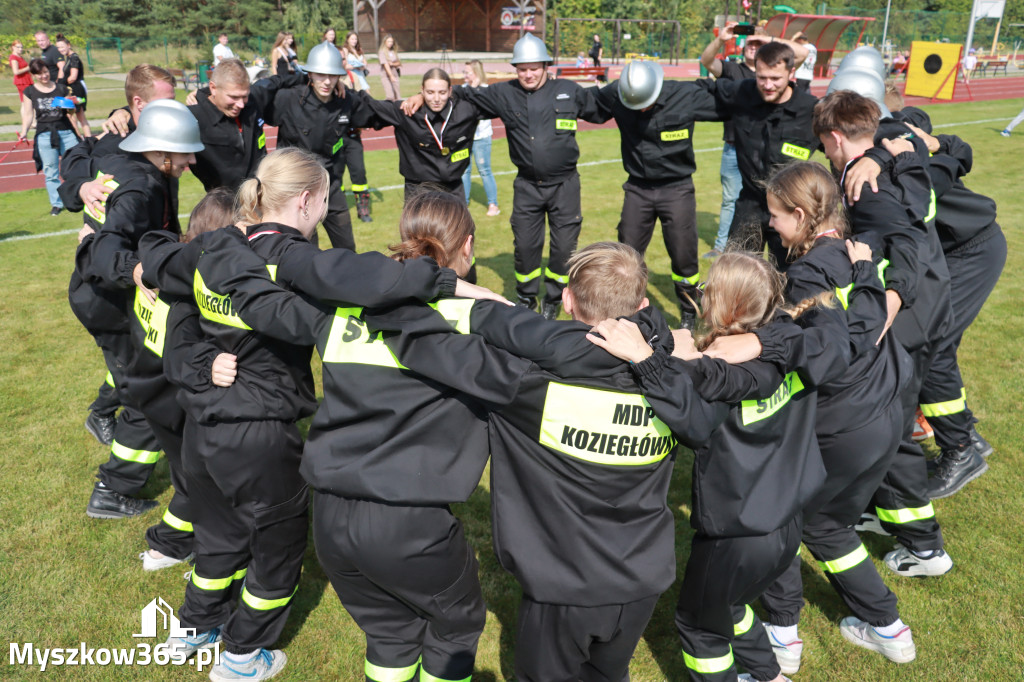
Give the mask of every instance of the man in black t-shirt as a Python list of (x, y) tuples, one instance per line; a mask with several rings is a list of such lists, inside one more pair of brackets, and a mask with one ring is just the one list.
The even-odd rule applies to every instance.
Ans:
[(63, 58), (56, 46), (52, 44), (46, 32), (41, 30), (35, 33), (35, 40), (42, 53), (41, 58), (45, 63), (50, 74), (50, 80), (57, 83), (58, 73), (58, 64)]

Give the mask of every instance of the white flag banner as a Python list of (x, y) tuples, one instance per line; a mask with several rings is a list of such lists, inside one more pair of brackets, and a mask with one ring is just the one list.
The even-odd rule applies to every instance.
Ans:
[(1005, 0), (976, 0), (974, 7), (974, 17), (977, 19), (1001, 19), (1003, 15), (1005, 6)]

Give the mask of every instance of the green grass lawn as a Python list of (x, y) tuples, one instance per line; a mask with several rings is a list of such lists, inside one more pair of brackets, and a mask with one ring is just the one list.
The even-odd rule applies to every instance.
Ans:
[[(46, 647), (134, 647), (139, 629), (139, 610), (158, 595), (179, 606), (185, 586), (180, 568), (145, 575), (136, 556), (144, 547), (143, 531), (159, 514), (123, 521), (95, 521), (83, 514), (96, 468), (108, 455), (81, 426), (105, 372), (100, 352), (69, 311), (66, 292), (80, 219), (67, 213), (51, 219), (44, 190), (0, 195), (0, 277), (6, 292), (0, 300), (0, 449), (3, 459), (0, 494), (0, 640)], [(911, 580), (894, 577), (879, 562), (892, 545), (889, 539), (869, 537), (865, 541), (884, 578), (899, 596), (904, 620), (913, 627), (919, 660), (902, 667), (846, 643), (838, 633), (838, 621), (848, 613), (815, 565), (804, 564), (807, 606), (803, 613), (804, 663), (797, 682), (1021, 680), (1024, 667), (1024, 467), (1022, 422), (1017, 420), (1024, 395), (1024, 324), (1019, 305), (1024, 296), (1024, 241), (1019, 224), (1024, 211), (1020, 164), (1024, 135), (1003, 139), (996, 134), (1024, 103), (1019, 100), (929, 107), (940, 132), (957, 133), (974, 146), (975, 166), (968, 185), (998, 200), (1000, 220), (1009, 241), (1009, 258), (1003, 278), (961, 346), (961, 368), (981, 432), (995, 447), (990, 472), (954, 497), (935, 503), (955, 569), (943, 578)], [(363, 638), (331, 590), (310, 546), (292, 614), (280, 643), (290, 658), (281, 680), (363, 680)], [(477, 658), (477, 680), (511, 679), (517, 586), (493, 558), (489, 532), (489, 499), (486, 477), (468, 503), (455, 506), (479, 555), (488, 615)], [(584, 223), (580, 244), (615, 238), (624, 182), (616, 130), (580, 133)], [(495, 141), (493, 155), (502, 215), (488, 219), (481, 184), (474, 179), (472, 211), (478, 226), (477, 253), (480, 282), (510, 297), (514, 291), (510, 227), (512, 180), (505, 141)], [(632, 679), (643, 682), (686, 679), (671, 618), (678, 586), (664, 595), (631, 664)], [(720, 125), (698, 123), (695, 140), (699, 170), (696, 177), (701, 254), (708, 250), (718, 225)], [(360, 249), (382, 249), (395, 241), (402, 194), (398, 188), (374, 194), (373, 223), (354, 222)], [(53, 668), (52, 678), (98, 680), (203, 679), (193, 668), (150, 668)], [(677, 514), (677, 554), (682, 568), (689, 547), (690, 454), (679, 457), (670, 501)], [(652, 272), (649, 297), (673, 319), (678, 316), (664, 246), (656, 236), (647, 255)], [(370, 183), (376, 187), (402, 185), (394, 150), (366, 154)], [(171, 497), (165, 464), (143, 492), (166, 502)], [(201, 186), (190, 176), (182, 181), (181, 208), (187, 212), (201, 197)], [(4, 663), (1, 679), (38, 679), (35, 668)], [(15, 240), (62, 231), (64, 235)]]

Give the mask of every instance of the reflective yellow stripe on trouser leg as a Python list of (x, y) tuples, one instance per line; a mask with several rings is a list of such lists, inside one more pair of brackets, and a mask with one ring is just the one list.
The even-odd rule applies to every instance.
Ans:
[(832, 560), (824, 561), (818, 561), (819, 566), (826, 572), (835, 574), (843, 572), (856, 566), (868, 559), (868, 552), (862, 543), (855, 550), (841, 557)]
[(752, 609), (749, 605), (745, 605), (745, 610), (743, 618), (734, 625), (734, 636), (740, 636), (749, 631), (754, 621), (754, 613)]
[(247, 568), (243, 568), (232, 575), (224, 578), (206, 578), (199, 576), (197, 572), (193, 570), (191, 576), (191, 581), (194, 586), (205, 591), (214, 591), (223, 590), (229, 588), (234, 581), (243, 579), (247, 572)]
[(192, 523), (179, 518), (168, 509), (167, 509), (162, 517), (162, 521), (169, 526), (179, 531), (186, 532), (194, 532), (193, 525)]
[(935, 517), (933, 505), (929, 502), (927, 505), (917, 508), (909, 508), (892, 510), (876, 507), (876, 511), (879, 518), (882, 521), (894, 524), (903, 524)]
[(364, 672), (367, 679), (377, 682), (411, 682), (415, 677), (418, 668), (420, 664), (419, 660), (415, 663), (409, 666), (395, 668), (376, 665), (365, 659)]
[(947, 416), (963, 412), (967, 409), (965, 388), (961, 387), (961, 390), (959, 398), (943, 402), (926, 404), (920, 404), (920, 408), (922, 413), (926, 418), (935, 417)]
[(729, 652), (725, 655), (714, 658), (697, 658), (683, 651), (683, 656), (686, 666), (692, 670), (699, 673), (710, 674), (722, 672), (733, 666), (734, 660), (731, 645)]
[(515, 272), (515, 277), (518, 282), (523, 283), (528, 282), (539, 277), (541, 274), (541, 268), (537, 268), (537, 269), (529, 273), (523, 273)]
[(121, 444), (114, 440), (111, 445), (111, 453), (118, 458), (127, 461), (145, 464), (151, 464), (157, 462), (160, 457), (160, 451), (135, 450)]

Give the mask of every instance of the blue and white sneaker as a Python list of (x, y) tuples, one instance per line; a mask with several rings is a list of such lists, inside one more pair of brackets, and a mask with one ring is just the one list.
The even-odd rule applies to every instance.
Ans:
[(212, 647), (221, 641), (221, 627), (215, 627), (206, 632), (198, 634), (192, 637), (169, 637), (165, 643), (171, 657), (184, 661), (194, 655), (198, 650)]
[(916, 659), (916, 649), (909, 626), (904, 628), (898, 633), (891, 637), (883, 635), (867, 623), (851, 616), (843, 619), (840, 624), (840, 632), (846, 640), (856, 645), (878, 653), (894, 663), (908, 663)]
[(209, 677), (212, 682), (235, 682), (241, 680), (249, 682), (255, 682), (272, 678), (284, 668), (287, 658), (282, 650), (274, 650), (260, 649), (256, 655), (244, 663), (238, 663), (228, 660), (228, 655), (222, 654), (219, 662), (211, 670)]
[(782, 642), (772, 625), (768, 623), (763, 623), (767, 635), (782, 672), (787, 675), (797, 673), (800, 667), (803, 645), (802, 640), (797, 639), (787, 643)]

